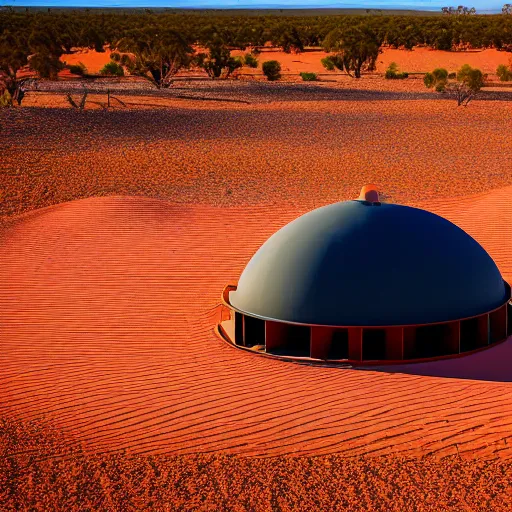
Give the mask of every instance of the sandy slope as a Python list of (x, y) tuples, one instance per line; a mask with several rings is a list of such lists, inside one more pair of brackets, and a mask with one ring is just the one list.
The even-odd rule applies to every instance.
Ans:
[[(235, 280), (254, 251), (270, 234), (302, 212), (291, 207), (221, 207), (176, 205), (154, 199), (110, 197), (85, 199), (29, 213), (2, 228), (0, 251), (0, 324), (2, 335), (0, 358), (0, 413), (30, 419), (44, 418), (94, 448), (109, 450), (128, 448), (138, 453), (185, 453), (219, 451), (248, 454), (334, 453), (353, 454), (403, 452), (411, 455), (464, 453), (481, 457), (511, 457), (512, 389), (511, 372), (493, 373), (493, 366), (512, 353), (511, 341), (484, 354), (488, 380), (463, 380), (385, 372), (311, 367), (285, 363), (242, 352), (223, 343), (212, 332), (218, 317), (219, 295), (225, 283)], [(459, 223), (490, 251), (507, 279), (512, 280), (511, 208), (509, 199), (512, 187), (489, 193), (442, 203), (434, 201), (425, 205)], [(465, 358), (451, 364), (468, 365)], [(477, 367), (481, 357), (472, 356)]]

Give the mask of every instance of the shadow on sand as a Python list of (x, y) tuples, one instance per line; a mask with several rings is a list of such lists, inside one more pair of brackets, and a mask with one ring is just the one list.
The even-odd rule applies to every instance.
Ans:
[(431, 362), (375, 367), (365, 367), (365, 370), (370, 370), (391, 373), (399, 373), (415, 375), (464, 379), (500, 382), (512, 382), (512, 337), (509, 337), (506, 341), (486, 350), (465, 356), (446, 360)]

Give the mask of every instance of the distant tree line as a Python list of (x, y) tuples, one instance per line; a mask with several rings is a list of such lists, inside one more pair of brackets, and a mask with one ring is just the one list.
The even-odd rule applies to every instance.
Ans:
[[(122, 74), (123, 68), (152, 80), (159, 87), (169, 86), (176, 71), (192, 64), (200, 66), (213, 78), (228, 76), (243, 64), (254, 65), (257, 48), (269, 43), (288, 52), (300, 52), (309, 46), (321, 46), (333, 54), (332, 65), (358, 78), (363, 70), (373, 70), (382, 45), (411, 49), (415, 46), (422, 45), (441, 50), (450, 50), (460, 46), (480, 48), (489, 47), (512, 49), (512, 20), (510, 4), (505, 4), (502, 15), (484, 16), (474, 15), (471, 10), (460, 6), (461, 16), (330, 15), (322, 16), (256, 16), (143, 11), (113, 11), (73, 10), (23, 11), (6, 8), (0, 10), (0, 80), (11, 96), (20, 102), (23, 95), (18, 72), (27, 65), (42, 78), (54, 78), (62, 68), (62, 55), (71, 52), (73, 48), (91, 48), (101, 53), (108, 44), (111, 51), (123, 53), (106, 71)], [(246, 62), (230, 57), (230, 49), (249, 49), (253, 52), (246, 56)], [(192, 49), (195, 44), (207, 50), (196, 52)]]
[[(390, 46), (410, 48), (415, 45), (425, 45), (438, 49), (447, 50), (462, 43), (476, 48), (495, 47), (512, 44), (512, 19), (506, 14), (512, 11), (509, 4), (505, 4), (501, 15), (439, 16), (339, 15), (294, 17), (278, 16), (232, 16), (208, 14), (173, 14), (167, 11), (161, 12), (144, 11), (132, 13), (117, 11), (60, 10), (23, 12), (8, 10), (0, 11), (0, 34), (12, 33), (28, 47), (31, 37), (41, 37), (41, 33), (55, 41), (64, 52), (70, 52), (72, 47), (87, 47), (101, 51), (105, 44), (116, 46), (119, 41), (127, 37), (134, 37), (152, 28), (176, 31), (189, 43), (205, 44), (219, 37), (228, 47), (244, 49), (250, 46), (261, 46), (268, 42), (287, 51), (300, 51), (307, 46), (321, 46), (328, 33), (336, 29), (342, 32), (358, 27), (374, 33), (377, 39)], [(454, 12), (471, 14), (472, 10), (460, 5)]]

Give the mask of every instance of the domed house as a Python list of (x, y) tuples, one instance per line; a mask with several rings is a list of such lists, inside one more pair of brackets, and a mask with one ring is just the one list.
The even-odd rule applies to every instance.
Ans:
[(352, 362), (419, 360), (451, 356), (481, 348), (505, 339), (510, 329), (508, 317), (510, 289), (491, 257), (471, 236), (446, 219), (425, 210), (396, 204), (381, 203), (374, 186), (363, 187), (360, 198), (318, 208), (289, 223), (269, 238), (249, 261), (236, 286), (228, 285), (223, 292), (223, 304), (227, 311), (226, 319), (218, 326), (221, 335), (236, 345), (280, 356)]

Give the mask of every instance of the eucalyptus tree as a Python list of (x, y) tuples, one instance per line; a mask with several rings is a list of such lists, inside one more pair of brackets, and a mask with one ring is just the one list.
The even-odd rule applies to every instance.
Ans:
[(376, 61), (381, 50), (382, 40), (375, 31), (362, 24), (342, 30), (337, 28), (328, 33), (323, 42), (323, 46), (326, 51), (335, 53), (342, 60), (344, 69), (349, 76), (357, 78), (361, 78), (361, 70), (372, 71), (376, 69)]
[(23, 97), (23, 92), (22, 87), (23, 81), (18, 78), (18, 72), (28, 63), (29, 51), (27, 42), (22, 34), (17, 34), (6, 31), (0, 35), (0, 82), (9, 94), (9, 100), (12, 99), (16, 101), (20, 104)]
[(167, 88), (171, 86), (174, 76), (182, 69), (190, 66), (194, 52), (191, 46), (182, 35), (174, 30), (163, 26), (153, 25), (132, 31), (116, 45), (118, 50), (129, 53), (129, 58), (122, 61), (132, 74), (143, 76), (160, 88)]
[(233, 58), (229, 49), (218, 35), (206, 44), (207, 52), (202, 52), (197, 55), (196, 64), (200, 67), (205, 70), (209, 77), (213, 79), (222, 77), (223, 78), (227, 78), (237, 69), (241, 68), (243, 64), (241, 58)]

